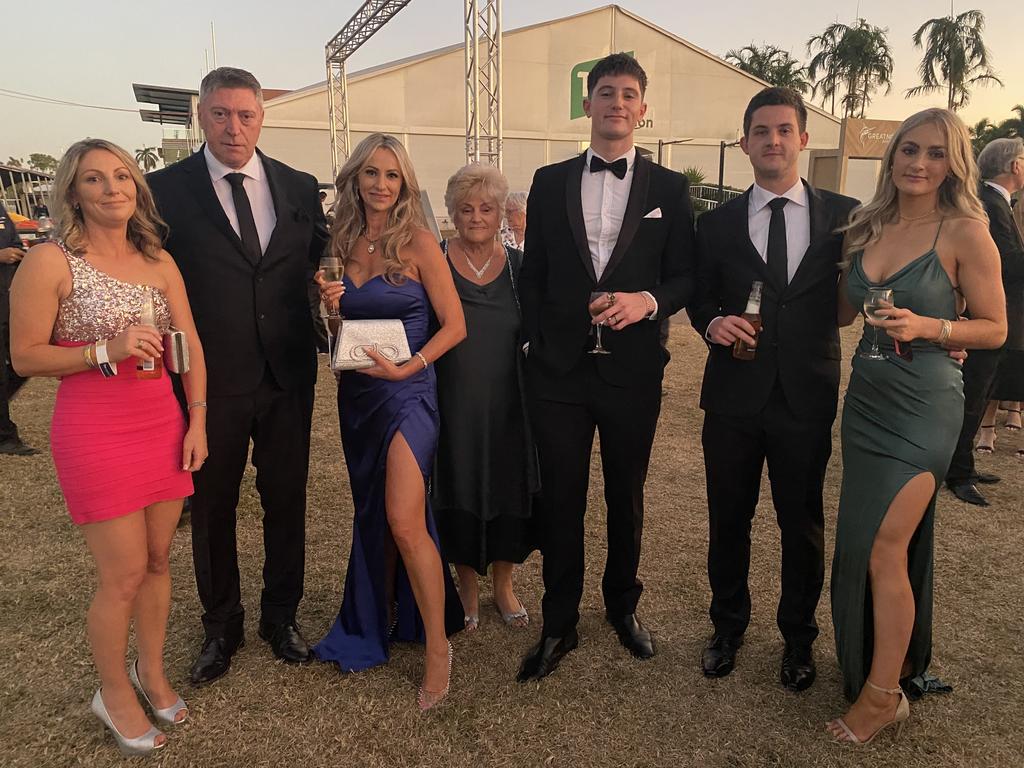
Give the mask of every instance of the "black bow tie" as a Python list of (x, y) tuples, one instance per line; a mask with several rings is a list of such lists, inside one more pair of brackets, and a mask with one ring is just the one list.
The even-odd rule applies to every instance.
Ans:
[(590, 159), (589, 172), (594, 173), (606, 170), (612, 172), (617, 178), (624, 179), (628, 169), (627, 160), (624, 156), (613, 162), (608, 163), (604, 160), (595, 154), (592, 154)]

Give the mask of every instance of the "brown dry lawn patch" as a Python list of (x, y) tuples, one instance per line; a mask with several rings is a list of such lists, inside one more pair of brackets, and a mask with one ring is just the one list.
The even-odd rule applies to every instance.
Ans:
[[(773, 622), (779, 586), (779, 539), (770, 504), (762, 500), (755, 522), (751, 580), (755, 613), (734, 674), (720, 681), (705, 681), (697, 665), (707, 632), (706, 513), (697, 395), (706, 351), (691, 329), (674, 327), (663, 411), (649, 479), (641, 615), (656, 633), (660, 654), (650, 662), (634, 662), (619, 646), (603, 619), (599, 583), (604, 553), (599, 457), (595, 456), (588, 529), (588, 572), (579, 649), (545, 682), (520, 686), (513, 679), (517, 663), (536, 633), (505, 629), (485, 589), (481, 629), (475, 636), (458, 636), (450, 705), (424, 718), (413, 704), (422, 655), (417, 647), (398, 646), (389, 666), (346, 677), (322, 663), (293, 669), (277, 662), (255, 632), (255, 610), (247, 621), (248, 642), (225, 679), (198, 691), (187, 688), (187, 669), (202, 640), (187, 529), (176, 536), (172, 553), (174, 597), (166, 650), (171, 676), (191, 705), (191, 722), (171, 735), (155, 763), (169, 766), (752, 766), (1021, 766), (1024, 760), (1019, 714), (1024, 700), (1022, 593), (1022, 464), (1011, 457), (1024, 438), (1000, 429), (997, 454), (980, 462), (1005, 480), (986, 490), (994, 506), (974, 509), (941, 492), (938, 509), (934, 671), (956, 687), (952, 696), (932, 696), (916, 705), (904, 738), (894, 747), (891, 736), (862, 751), (839, 748), (824, 735), (823, 722), (843, 710), (826, 590), (819, 609), (818, 682), (808, 693), (793, 696), (776, 683), (782, 643)], [(92, 565), (80, 535), (69, 521), (47, 452), (31, 459), (0, 457), (0, 525), (0, 766), (118, 766), (121, 756), (86, 707), (97, 682), (84, 635), (84, 618), (94, 579)], [(322, 371), (317, 393), (308, 512), (306, 594), (298, 617), (311, 641), (324, 634), (337, 610), (349, 547), (352, 509), (337, 431), (331, 377)], [(243, 482), (238, 531), (245, 605), (257, 607), (263, 541), (252, 473)], [(37, 379), (14, 403), (13, 412), (27, 442), (45, 449), (55, 382)], [(539, 617), (540, 559), (535, 554), (518, 573), (519, 593), (533, 615)], [(830, 554), (841, 466), (837, 438), (827, 485), (828, 548)]]

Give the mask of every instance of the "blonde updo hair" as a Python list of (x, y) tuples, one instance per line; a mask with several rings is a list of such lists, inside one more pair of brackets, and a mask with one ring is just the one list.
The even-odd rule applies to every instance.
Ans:
[(898, 200), (898, 191), (892, 179), (892, 167), (894, 155), (908, 132), (922, 125), (931, 124), (937, 126), (945, 139), (950, 174), (943, 181), (938, 191), (937, 211), (944, 217), (965, 217), (981, 220), (987, 224), (988, 220), (978, 196), (979, 174), (974, 158), (968, 130), (960, 118), (947, 109), (931, 108), (919, 112), (906, 119), (895, 133), (884, 154), (881, 171), (873, 199), (855, 210), (849, 223), (838, 231), (845, 233), (844, 255), (848, 258), (852, 253), (866, 248), (879, 240), (884, 225), (898, 222), (900, 214)]
[(477, 163), (471, 163), (459, 169), (449, 178), (444, 197), (449, 216), (454, 219), (456, 211), (461, 204), (476, 192), (485, 199), (492, 200), (497, 208), (502, 212), (509, 193), (509, 185), (507, 179), (496, 167)]
[(396, 137), (382, 133), (374, 133), (362, 140), (356, 147), (340, 171), (336, 180), (336, 196), (333, 208), (335, 217), (327, 252), (346, 263), (366, 225), (365, 208), (358, 191), (359, 175), (377, 149), (383, 148), (392, 152), (396, 158), (402, 177), (402, 185), (396, 202), (388, 212), (386, 224), (380, 236), (382, 254), (385, 267), (384, 277), (388, 283), (397, 284), (404, 281), (406, 265), (401, 256), (401, 249), (411, 242), (417, 229), (427, 227), (420, 200), (420, 190), (410, 158), (405, 148)]
[(154, 261), (158, 260), (164, 237), (169, 229), (158, 213), (149, 187), (136, 161), (124, 149), (104, 139), (89, 138), (75, 143), (65, 152), (56, 170), (51, 192), (52, 211), (57, 237), (74, 253), (83, 253), (87, 244), (83, 215), (75, 198), (74, 186), (81, 161), (88, 152), (95, 150), (105, 150), (116, 156), (131, 175), (136, 187), (135, 210), (127, 224), (127, 239), (145, 258)]

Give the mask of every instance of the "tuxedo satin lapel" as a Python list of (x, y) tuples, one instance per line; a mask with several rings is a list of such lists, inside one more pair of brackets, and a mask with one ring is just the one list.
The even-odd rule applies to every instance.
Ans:
[(761, 281), (768, 285), (774, 286), (777, 291), (780, 287), (776, 286), (772, 276), (768, 269), (766, 261), (759, 253), (750, 239), (748, 217), (750, 188), (741, 197), (741, 204), (733, 207), (729, 224), (729, 229), (734, 233), (737, 245), (737, 250), (742, 252), (744, 258), (748, 260), (761, 277)]
[(641, 156), (638, 151), (635, 157), (632, 183), (619, 234), (614, 248), (601, 278), (602, 282), (611, 275), (623, 259), (625, 254), (632, 242), (644, 214), (645, 205), (647, 200), (650, 180), (650, 162)]
[(804, 183), (809, 212), (810, 233), (808, 247), (802, 258), (797, 270), (784, 293), (788, 294), (799, 289), (799, 285), (818, 271), (819, 252), (822, 241), (828, 240), (832, 235), (832, 218), (819, 193), (805, 181)]
[(566, 208), (570, 226), (579, 256), (591, 280), (596, 284), (597, 280), (589, 248), (582, 208), (581, 188), (582, 174), (584, 168), (586, 156), (584, 152), (569, 168), (566, 180)]
[(215, 192), (203, 154), (201, 150), (192, 155), (186, 163), (188, 185), (206, 214), (209, 220), (235, 247), (240, 255), (250, 264), (254, 263), (245, 248), (240, 238), (232, 227)]

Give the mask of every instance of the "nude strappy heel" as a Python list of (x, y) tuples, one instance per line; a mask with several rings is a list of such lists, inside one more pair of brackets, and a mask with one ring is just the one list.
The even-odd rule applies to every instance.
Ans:
[(833, 721), (842, 729), (846, 738), (836, 738), (841, 743), (849, 743), (859, 745), (868, 745), (884, 730), (892, 725), (896, 725), (896, 739), (900, 736), (910, 713), (909, 701), (901, 687), (889, 689), (881, 687), (866, 679), (865, 684), (876, 691), (892, 695), (899, 695), (900, 700), (892, 719), (881, 726), (869, 737), (863, 741), (856, 736), (842, 718), (837, 718)]
[(421, 686), (418, 690), (417, 697), (417, 701), (420, 711), (423, 712), (436, 707), (441, 704), (448, 694), (450, 689), (450, 679), (453, 660), (453, 645), (448, 641), (448, 674), (446, 684), (442, 691), (430, 691)]

